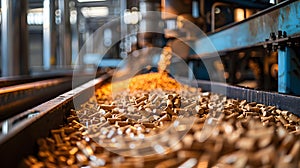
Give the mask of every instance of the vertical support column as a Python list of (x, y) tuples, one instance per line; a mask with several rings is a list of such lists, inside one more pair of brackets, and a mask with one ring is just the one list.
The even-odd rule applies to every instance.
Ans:
[(71, 35), (70, 20), (69, 1), (67, 0), (58, 0), (58, 5), (59, 11), (61, 18), (61, 22), (60, 22), (58, 30), (59, 30), (58, 35), (58, 44), (59, 48), (58, 52), (57, 65), (63, 67), (70, 65), (71, 65), (72, 56), (71, 53)]
[(18, 1), (20, 0), (1, 0), (2, 14), (2, 45), (1, 43), (2, 51), (2, 76), (24, 75), (29, 73), (28, 62), (28, 40), (27, 17), (27, 0)]
[[(79, 52), (85, 53), (86, 51), (85, 49), (87, 48), (83, 47), (85, 43), (86, 38), (85, 40), (86, 25), (87, 27), (85, 19), (81, 12), (81, 7), (77, 7), (77, 21), (78, 37), (78, 46)], [(77, 65), (78, 65), (82, 66), (83, 64), (83, 56), (79, 56), (77, 62), (78, 60)], [(84, 49), (85, 51), (83, 51)]]
[(28, 75), (29, 73), (29, 43), (28, 34), (29, 36), (28, 29), (27, 19), (28, 7), (28, 0), (17, 1), (20, 5), (20, 16), (19, 14), (20, 20), (20, 28), (19, 26), (20, 34), (20, 42), (19, 40), (20, 46), (20, 54), (19, 52), (20, 60), (20, 74), (23, 75)]
[[(127, 8), (127, 1), (125, 0), (120, 0), (120, 11), (121, 9), (120, 16), (120, 23), (121, 35), (120, 33), (121, 37), (121, 43), (123, 43), (124, 44), (126, 39), (125, 38), (127, 34), (127, 26), (124, 21), (124, 13)], [(122, 58), (122, 54), (125, 53), (125, 49), (123, 47), (120, 51), (120, 54)]]
[(71, 48), (71, 56), (72, 54), (71, 64), (75, 64), (76, 62), (76, 58), (79, 52), (78, 41), (79, 40), (78, 35), (78, 19), (77, 15), (76, 3), (73, 1), (71, 1), (69, 6), (70, 12), (70, 20), (71, 38), (72, 43)]
[(278, 92), (283, 93), (296, 95), (300, 95), (300, 71), (299, 69), (300, 65), (300, 61), (298, 57), (297, 56), (295, 48), (288, 47), (284, 47), (284, 48), (278, 50)]
[(55, 58), (56, 50), (56, 43), (55, 38), (56, 40), (55, 25), (55, 0), (44, 0), (43, 9), (43, 15), (44, 19), (43, 26), (43, 66), (44, 70), (49, 70), (51, 67), (52, 60)]

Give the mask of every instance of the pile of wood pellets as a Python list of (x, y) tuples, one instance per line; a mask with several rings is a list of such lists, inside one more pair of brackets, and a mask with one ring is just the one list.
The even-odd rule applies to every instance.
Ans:
[[(254, 102), (248, 102), (241, 100), (229, 99), (220, 95), (201, 91), (201, 89), (193, 88), (179, 84), (173, 78), (157, 73), (149, 73), (132, 78), (127, 89), (120, 91), (112, 97), (114, 84), (107, 84), (95, 91), (95, 95), (79, 109), (69, 111), (70, 115), (66, 116), (67, 122), (59, 129), (52, 130), (49, 137), (38, 139), (39, 150), (35, 156), (29, 156), (23, 160), (21, 167), (123, 167), (155, 167), (159, 168), (180, 167), (196, 167), (200, 168), (213, 167), (262, 167), (266, 168), (276, 167), (280, 168), (285, 167), (300, 167), (300, 118), (290, 112), (278, 109), (274, 106), (268, 106)], [(190, 127), (176, 145), (167, 149), (148, 146), (147, 149), (136, 150), (134, 156), (120, 154), (117, 150), (109, 150), (105, 144), (118, 148), (118, 136), (128, 140), (137, 138), (141, 139), (157, 135), (168, 128), (178, 119), (191, 117), (195, 118)], [(209, 117), (216, 117), (217, 122), (210, 136), (203, 141), (200, 137), (206, 122)], [(167, 144), (159, 144), (162, 148), (172, 141), (172, 134), (169, 134)], [(151, 154), (145, 155), (145, 151), (151, 151)], [(115, 87), (123, 85), (120, 81)]]

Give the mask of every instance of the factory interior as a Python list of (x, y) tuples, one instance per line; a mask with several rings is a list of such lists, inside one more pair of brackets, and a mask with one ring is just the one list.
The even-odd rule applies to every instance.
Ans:
[(141, 168), (145, 167), (166, 168), (245, 168), (300, 168), (300, 0), (294, 0), (1, 0), (0, 9), (0, 167), (43, 168), (69, 167), (74, 168), (96, 168), (100, 167)]

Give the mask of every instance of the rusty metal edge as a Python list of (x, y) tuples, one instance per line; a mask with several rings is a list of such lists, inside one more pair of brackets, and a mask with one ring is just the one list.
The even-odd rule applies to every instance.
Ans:
[(20, 76), (4, 77), (0, 77), (0, 88), (5, 87), (16, 85), (32, 82), (34, 82), (44, 80), (58, 78), (69, 77), (67, 76), (71, 77), (71, 75), (69, 74), (39, 74), (41, 75), (36, 75)]
[(0, 92), (0, 121), (2, 121), (19, 113), (25, 110), (33, 107), (55, 97), (56, 96), (65, 92), (71, 89), (71, 77), (66, 78), (54, 79), (37, 82), (30, 83), (12, 86), (6, 88), (2, 88)]
[[(79, 99), (84, 102), (88, 100), (92, 95), (97, 87), (109, 79), (112, 75), (106, 74), (98, 78), (90, 81), (74, 89), (55, 98), (36, 107), (19, 114), (14, 117), (10, 118), (7, 122), (15, 124), (8, 133), (0, 138), (0, 163), (1, 167), (18, 167), (20, 163), (24, 157), (29, 155), (34, 154), (34, 149), (37, 149), (36, 140), (39, 138), (48, 136), (51, 129), (55, 128), (64, 123), (65, 115), (73, 106), (73, 99)], [(39, 113), (30, 118), (26, 118), (33, 113)], [(22, 118), (24, 120), (17, 121)]]

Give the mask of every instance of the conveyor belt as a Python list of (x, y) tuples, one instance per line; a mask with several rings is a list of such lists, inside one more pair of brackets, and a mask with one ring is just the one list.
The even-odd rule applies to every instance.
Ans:
[(21, 159), (25, 156), (34, 152), (35, 144), (37, 138), (47, 136), (50, 130), (57, 127), (63, 123), (65, 114), (67, 112), (73, 107), (73, 101), (80, 102), (82, 103), (86, 101), (91, 97), (94, 92), (94, 87), (99, 87), (104, 81), (111, 76), (105, 75), (97, 79), (89, 82), (56, 98), (42, 104), (34, 108), (16, 116), (11, 118), (6, 121), (2, 122), (2, 134), (0, 140), (0, 160), (2, 166), (7, 167), (16, 167)]
[[(0, 151), (1, 155), (0, 160), (2, 165), (6, 167), (16, 167), (23, 157), (27, 156), (30, 154), (34, 154), (36, 147), (35, 145), (37, 138), (48, 136), (50, 130), (59, 126), (65, 121), (65, 115), (69, 112), (71, 108), (74, 108), (73, 102), (82, 103), (88, 100), (93, 94), (96, 89), (111, 77), (108, 75), (104, 75), (101, 77), (91, 81), (81, 86), (58, 97), (40, 105), (30, 110), (16, 116), (2, 123), (2, 135), (0, 139)], [(252, 90), (238, 87), (234, 87), (223, 84), (213, 83), (201, 81), (195, 81), (190, 84), (197, 87), (197, 85), (209, 91), (213, 84), (215, 88), (220, 87), (222, 91), (225, 87), (227, 91), (227, 96), (233, 98), (249, 100), (276, 106), (285, 110), (289, 109), (294, 111), (290, 111), (299, 115), (299, 107), (291, 106), (285, 103), (289, 102), (293, 104), (298, 104), (300, 101), (300, 97), (289, 96), (273, 93)], [(185, 82), (190, 83), (188, 80), (184, 79)]]

